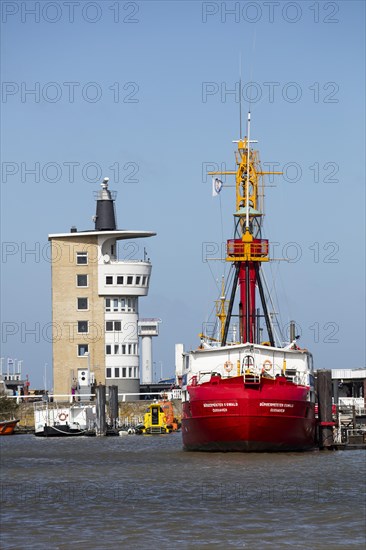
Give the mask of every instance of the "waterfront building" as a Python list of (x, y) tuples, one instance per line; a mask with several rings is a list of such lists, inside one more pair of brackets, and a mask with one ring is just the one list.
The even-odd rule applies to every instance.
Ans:
[(54, 394), (68, 394), (72, 393), (89, 394), (95, 384), (117, 385), (119, 393), (138, 393), (140, 380), (139, 365), (138, 318), (139, 297), (147, 296), (152, 266), (144, 251), (144, 259), (120, 259), (118, 253), (118, 241), (125, 240), (133, 241), (156, 235), (150, 231), (118, 230), (116, 225), (115, 206), (115, 193), (108, 189), (108, 178), (105, 178), (96, 197), (97, 201), (96, 214), (94, 218), (95, 226), (94, 230), (78, 231), (75, 226), (67, 233), (49, 235), (52, 253), (52, 310), (53, 332), (53, 368)]

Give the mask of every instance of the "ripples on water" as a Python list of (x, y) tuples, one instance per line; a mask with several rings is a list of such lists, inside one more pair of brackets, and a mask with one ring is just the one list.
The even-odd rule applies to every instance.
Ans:
[(267, 454), (217, 453), (189, 453), (181, 451), (181, 434), (172, 434), (167, 436), (134, 436), (99, 438), (39, 439), (31, 435), (1, 438), (1, 549), (115, 549), (184, 548), (307, 549), (350, 549), (363, 547), (365, 522), (365, 451)]

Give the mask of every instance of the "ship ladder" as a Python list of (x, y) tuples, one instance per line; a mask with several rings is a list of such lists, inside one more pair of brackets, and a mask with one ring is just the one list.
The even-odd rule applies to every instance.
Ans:
[(245, 355), (243, 359), (242, 366), (242, 373), (245, 374), (252, 374), (252, 376), (255, 372), (255, 363), (254, 356), (252, 355)]

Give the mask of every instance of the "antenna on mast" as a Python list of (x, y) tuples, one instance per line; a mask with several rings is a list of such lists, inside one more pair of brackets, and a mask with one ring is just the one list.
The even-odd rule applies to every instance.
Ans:
[(247, 165), (246, 198), (246, 218), (245, 225), (247, 232), (249, 229), (249, 197), (250, 169), (249, 171), (250, 163), (250, 126), (251, 114), (249, 109), (248, 113), (247, 124)]
[(239, 59), (239, 128), (239, 140), (243, 139), (242, 138), (242, 69), (241, 64), (242, 66), (241, 59), (241, 54), (240, 52)]

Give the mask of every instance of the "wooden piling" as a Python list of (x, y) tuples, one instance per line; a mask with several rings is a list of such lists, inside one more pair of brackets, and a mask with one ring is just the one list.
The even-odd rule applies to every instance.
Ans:
[(109, 398), (109, 416), (111, 420), (111, 425), (113, 428), (117, 428), (117, 420), (119, 415), (118, 406), (118, 385), (108, 386)]
[(318, 404), (318, 413), (319, 419), (318, 423), (319, 429), (319, 449), (333, 449), (334, 447), (333, 429), (335, 424), (332, 417), (332, 385), (331, 370), (318, 370), (316, 374), (316, 381)]
[(96, 436), (105, 436), (106, 434), (106, 393), (106, 389), (105, 385), (99, 384), (96, 388)]

